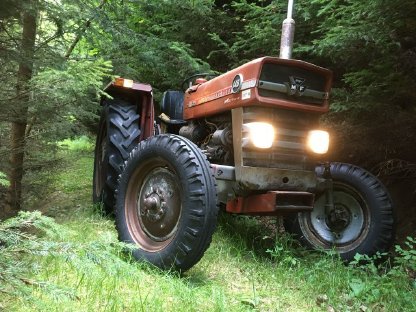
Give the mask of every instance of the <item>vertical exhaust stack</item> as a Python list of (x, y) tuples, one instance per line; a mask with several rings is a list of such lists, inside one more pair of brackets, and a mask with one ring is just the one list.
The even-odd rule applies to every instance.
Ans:
[(294, 35), (295, 29), (295, 22), (293, 18), (292, 17), (293, 14), (294, 0), (289, 0), (288, 3), (287, 18), (283, 21), (282, 26), (282, 30), (280, 48), (280, 53), (279, 57), (283, 59), (291, 59), (292, 55)]

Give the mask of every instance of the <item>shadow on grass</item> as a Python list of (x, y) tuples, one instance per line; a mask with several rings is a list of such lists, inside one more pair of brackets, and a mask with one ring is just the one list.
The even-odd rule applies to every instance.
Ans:
[(237, 252), (241, 252), (245, 254), (250, 254), (259, 260), (270, 261), (270, 256), (267, 251), (268, 250), (274, 248), (276, 241), (276, 232), (267, 227), (257, 219), (253, 217), (237, 215), (232, 215), (224, 212), (219, 214), (217, 231), (219, 232), (223, 239), (229, 242), (229, 245), (234, 246)]

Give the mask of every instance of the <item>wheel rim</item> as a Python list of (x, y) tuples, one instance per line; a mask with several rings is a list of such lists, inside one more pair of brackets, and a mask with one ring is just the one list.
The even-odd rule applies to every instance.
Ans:
[(338, 249), (346, 251), (357, 247), (367, 235), (370, 223), (369, 208), (365, 201), (356, 189), (342, 183), (336, 182), (333, 189), (334, 208), (327, 216), (325, 212), (325, 205), (326, 201), (325, 194), (321, 194), (315, 202), (313, 211), (309, 213), (303, 213), (300, 222), (303, 231), (307, 237), (313, 244), (326, 248), (331, 245)]
[(141, 164), (136, 169), (130, 179), (126, 194), (125, 205), (125, 214), (129, 232), (134, 241), (144, 250), (151, 252), (159, 251), (167, 246), (172, 240), (177, 230), (182, 208), (180, 181), (175, 173), (164, 160), (157, 158)]

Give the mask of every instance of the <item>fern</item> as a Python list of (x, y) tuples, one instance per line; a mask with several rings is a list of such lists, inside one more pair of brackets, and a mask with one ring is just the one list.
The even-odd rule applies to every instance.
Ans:
[(58, 299), (66, 298), (72, 300), (79, 299), (76, 290), (67, 286), (57, 285), (52, 282), (36, 279), (36, 272), (40, 270), (37, 263), (41, 263), (41, 259), (50, 257), (60, 260), (76, 270), (82, 275), (88, 276), (98, 271), (103, 271), (109, 274), (116, 274), (124, 261), (120, 256), (129, 246), (114, 241), (110, 244), (106, 241), (71, 242), (66, 239), (74, 234), (71, 230), (64, 226), (57, 224), (53, 218), (43, 216), (39, 211), (33, 212), (20, 212), (18, 216), (0, 223), (0, 294), (4, 294), (8, 298), (23, 298), (37, 305), (38, 296), (35, 292), (40, 292), (51, 298)]

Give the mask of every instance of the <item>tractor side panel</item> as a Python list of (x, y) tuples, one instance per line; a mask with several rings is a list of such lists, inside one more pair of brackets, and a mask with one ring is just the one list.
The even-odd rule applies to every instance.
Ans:
[(257, 80), (261, 65), (261, 59), (257, 59), (251, 62), (230, 71), (209, 81), (198, 86), (195, 92), (189, 93), (189, 89), (185, 92), (184, 107), (184, 119), (186, 120), (214, 115), (222, 112), (229, 111), (233, 108), (239, 107), (243, 105), (252, 105), (256, 102), (256, 98), (251, 96), (250, 98), (242, 100), (240, 92), (233, 93), (232, 88), (233, 79), (239, 74), (242, 76), (243, 84), (242, 89), (253, 90), (254, 87)]

